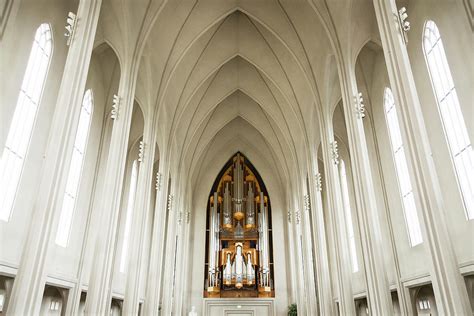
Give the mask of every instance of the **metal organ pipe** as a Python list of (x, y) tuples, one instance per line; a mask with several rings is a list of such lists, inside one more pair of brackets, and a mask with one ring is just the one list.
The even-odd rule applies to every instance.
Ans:
[(262, 248), (260, 252), (261, 258), (261, 264), (262, 276), (261, 278), (262, 286), (270, 286), (269, 281), (270, 272), (269, 265), (269, 257), (268, 253), (269, 249), (268, 238), (268, 216), (267, 212), (268, 212), (266, 205), (265, 207), (265, 202), (263, 192), (260, 192), (260, 200), (261, 222), (261, 233), (262, 231), (261, 240), (261, 246)]
[(234, 186), (233, 190), (234, 210), (234, 219), (241, 220), (244, 216), (242, 203), (243, 199), (243, 168), (241, 164), (241, 156), (237, 154), (237, 157), (234, 169)]
[(236, 283), (236, 288), (242, 288), (243, 284), (243, 257), (242, 253), (243, 247), (242, 243), (236, 243), (235, 267)]
[(229, 189), (230, 183), (231, 182), (227, 181), (224, 184), (224, 188), (223, 209), (223, 224), (224, 228), (232, 228), (232, 216), (231, 212), (232, 202), (230, 194), (230, 187)]
[(209, 286), (212, 287), (217, 286), (218, 280), (218, 276), (217, 274), (218, 270), (217, 263), (216, 259), (219, 251), (218, 246), (218, 222), (217, 218), (218, 200), (218, 195), (215, 191), (213, 198), (213, 204), (211, 207), (211, 213), (209, 227), (209, 272)]
[(253, 186), (253, 182), (249, 180), (248, 185), (248, 190), (246, 208), (246, 223), (245, 227), (247, 228), (251, 228), (255, 227), (255, 206)]

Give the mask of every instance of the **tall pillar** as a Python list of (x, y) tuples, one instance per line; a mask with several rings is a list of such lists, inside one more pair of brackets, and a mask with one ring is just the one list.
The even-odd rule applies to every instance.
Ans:
[(137, 183), (137, 191), (134, 205), (132, 227), (130, 235), (132, 239), (127, 268), (127, 276), (124, 301), (123, 310), (123, 315), (137, 315), (139, 307), (139, 295), (141, 274), (142, 260), (144, 253), (144, 242), (146, 226), (150, 207), (150, 197), (152, 186), (154, 157), (155, 155), (155, 144), (156, 138), (153, 117), (146, 117), (143, 138), (143, 150), (140, 165)]
[(325, 183), (327, 188), (328, 204), (329, 208), (327, 211), (330, 227), (333, 233), (334, 239), (335, 254), (338, 288), (339, 310), (339, 315), (355, 315), (355, 307), (352, 290), (352, 281), (351, 264), (349, 254), (349, 250), (348, 237), (345, 224), (346, 220), (342, 202), (342, 198), (339, 173), (337, 165), (337, 158), (333, 156), (331, 149), (334, 139), (332, 128), (327, 122), (325, 129), (322, 126), (322, 139), (328, 139), (321, 143), (322, 150), (325, 169)]
[[(292, 222), (294, 221), (294, 217), (289, 203), (287, 203), (287, 222), (286, 229), (287, 237), (286, 235), (288, 253), (287, 254), (288, 259), (289, 263), (290, 273), (289, 273), (292, 277), (290, 278), (291, 286), (291, 295), (288, 303), (296, 303), (299, 296), (299, 291), (297, 287), (298, 281), (297, 283), (298, 278), (296, 277), (298, 274), (297, 269), (296, 258), (296, 253), (294, 253), (294, 240), (293, 227)], [(287, 193), (290, 189), (290, 185), (291, 184), (287, 183)], [(286, 197), (290, 196), (288, 193)]]
[(321, 192), (322, 190), (322, 177), (318, 169), (317, 157), (313, 169), (315, 173), (314, 179), (310, 173), (309, 181), (310, 185), (311, 208), (310, 206), (311, 218), (311, 224), (313, 228), (313, 238), (315, 251), (316, 271), (317, 294), (319, 301), (319, 310), (321, 315), (333, 315), (334, 311), (332, 299), (332, 291), (329, 264), (329, 253), (327, 248), (326, 229), (324, 221), (324, 216)]
[(178, 235), (178, 213), (181, 206), (180, 204), (181, 200), (175, 200), (174, 192), (177, 192), (177, 181), (175, 181), (171, 190), (172, 194), (169, 194), (168, 211), (168, 219), (169, 217), (164, 251), (165, 257), (163, 273), (163, 287), (161, 292), (162, 302), (162, 315), (172, 315), (173, 301), (174, 282), (176, 270), (177, 245), (179, 236)]
[(306, 183), (305, 182), (303, 191), (304, 191), (302, 212), (301, 217), (301, 232), (303, 239), (304, 263), (303, 261), (305, 274), (304, 278), (306, 285), (307, 308), (306, 310), (307, 314), (314, 315), (318, 315), (316, 285), (314, 270), (313, 245), (313, 240), (311, 230), (310, 211), (311, 213), (310, 197)]
[(157, 177), (157, 191), (155, 205), (155, 212), (150, 250), (150, 257), (147, 286), (146, 291), (146, 298), (143, 307), (144, 315), (154, 315), (158, 313), (160, 305), (160, 294), (161, 290), (164, 252), (165, 231), (168, 223), (167, 216), (168, 177), (168, 165), (166, 159), (161, 159), (161, 157), (167, 157), (166, 148), (160, 149), (164, 152), (160, 152), (160, 160), (159, 171)]
[(448, 232), (446, 223), (449, 222), (444, 213), (444, 205), (441, 194), (441, 188), (432, 157), (430, 146), (408, 56), (404, 40), (398, 26), (396, 17), (398, 12), (394, 0), (374, 0), (375, 12), (380, 33), (391, 86), (396, 101), (400, 108), (399, 119), (407, 133), (406, 145), (407, 160), (414, 177), (413, 186), (421, 202), (420, 217), (425, 240), (432, 260), (431, 276), (439, 313), (447, 315), (466, 315), (471, 313), (469, 301), (464, 282), (456, 262), (456, 258)]
[(358, 91), (355, 76), (355, 71), (349, 63), (343, 62), (340, 66), (340, 75), (345, 119), (347, 130), (348, 140), (351, 157), (351, 164), (353, 173), (354, 185), (357, 207), (364, 260), (369, 310), (373, 315), (385, 315), (393, 313), (393, 309), (384, 259), (384, 248), (382, 241), (381, 222), (377, 207), (370, 163), (362, 117), (355, 109), (354, 97), (358, 95)]
[(88, 289), (86, 298), (85, 311), (86, 315), (104, 315), (109, 313), (111, 301), (111, 286), (112, 282), (116, 243), (116, 236), (125, 167), (128, 148), (128, 143), (134, 100), (136, 73), (136, 64), (125, 64), (121, 75), (118, 93), (121, 98), (119, 114), (113, 125), (109, 150), (105, 174), (105, 182), (103, 187), (102, 198), (99, 208), (101, 212), (100, 222), (101, 232), (96, 234), (94, 255)]
[[(186, 222), (186, 217), (185, 212), (183, 205), (185, 201), (181, 199), (180, 207), (177, 211), (177, 232), (176, 234), (178, 239), (175, 264), (176, 262), (176, 271), (173, 283), (175, 285), (171, 288), (174, 292), (173, 297), (173, 304), (172, 315), (186, 315), (186, 308), (183, 312), (183, 295), (185, 295), (184, 290), (185, 290), (182, 285), (186, 274), (187, 267), (189, 264), (187, 260), (187, 233), (189, 226)], [(187, 195), (185, 194), (178, 194), (184, 197)], [(180, 188), (183, 189), (184, 185)]]
[[(387, 190), (383, 188), (381, 189), (383, 202), (385, 210), (386, 223), (388, 229), (387, 233), (391, 252), (393, 257), (391, 264), (393, 263), (396, 280), (396, 287), (401, 316), (402, 315), (407, 315), (411, 313), (411, 306), (409, 306), (408, 299), (401, 280), (402, 279), (399, 255), (396, 248), (396, 238), (393, 225), (390, 214), (391, 212), (388, 202)], [(369, 115), (364, 119), (369, 120), (369, 124), (371, 129), (369, 132), (373, 135), (374, 149), (376, 153), (372, 162), (375, 166), (374, 177), (378, 177), (381, 184), (385, 183), (380, 156), (380, 150), (378, 141), (376, 135), (374, 119), (373, 115)], [(364, 99), (364, 104), (372, 109), (376, 106), (369, 97), (369, 98)], [(362, 91), (359, 91), (364, 95), (369, 96), (369, 92), (366, 85)]]
[(306, 314), (307, 300), (306, 294), (307, 295), (305, 278), (304, 274), (307, 271), (304, 271), (302, 239), (301, 228), (301, 211), (300, 206), (296, 197), (300, 195), (297, 189), (298, 184), (294, 182), (294, 186), (292, 189), (293, 195), (290, 196), (291, 205), (294, 212), (292, 220), (290, 224), (293, 244), (291, 248), (294, 252), (291, 254), (294, 258), (294, 270), (292, 275), (296, 280), (296, 301), (298, 308), (298, 312), (302, 314)]
[(52, 233), (59, 220), (60, 210), (57, 206), (61, 200), (61, 186), (67, 176), (69, 164), (63, 157), (67, 156), (73, 146), (77, 126), (92, 52), (102, 0), (89, 0), (87, 1), (80, 1), (77, 14), (77, 25), (74, 36), (70, 46), (58, 95), (48, 144), (46, 149), (44, 162), (39, 189), (30, 223), (31, 227), (26, 238), (18, 272), (13, 286), (11, 299), (8, 307), (10, 315), (34, 315), (39, 313), (46, 279), (46, 264), (49, 246), (54, 240)]

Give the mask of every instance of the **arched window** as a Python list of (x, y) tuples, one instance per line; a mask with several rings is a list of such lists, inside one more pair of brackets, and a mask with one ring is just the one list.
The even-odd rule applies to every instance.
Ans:
[(40, 25), (36, 31), (35, 36), (18, 98), (13, 117), (1, 158), (0, 165), (0, 219), (5, 221), (9, 220), (14, 203), (22, 172), (25, 158), (29, 145), (41, 98), (52, 54), (52, 32), (49, 24), (45, 23)]
[(426, 58), (428, 69), (444, 128), (445, 133), (449, 147), (458, 181), (466, 209), (468, 219), (474, 219), (474, 176), (474, 154), (465, 123), (460, 107), (459, 101), (446, 57), (442, 40), (438, 29), (436, 25), (433, 21), (428, 21), (425, 25), (423, 43), (423, 50)]
[(405, 218), (410, 239), (410, 243), (412, 247), (419, 244), (423, 241), (414, 197), (406, 158), (399, 124), (393, 95), (390, 89), (386, 87), (384, 95), (384, 106), (390, 140), (398, 180), (399, 188), (402, 199)]
[(85, 153), (92, 115), (93, 105), (93, 97), (92, 92), (90, 89), (85, 92), (83, 99), (72, 155), (71, 162), (69, 169), (60, 218), (56, 238), (56, 243), (61, 246), (65, 247), (67, 246), (77, 197), (84, 160)]
[(352, 264), (352, 271), (356, 273), (359, 269), (356, 248), (355, 238), (352, 217), (352, 213), (349, 196), (348, 182), (347, 177), (345, 165), (344, 160), (340, 160), (340, 171), (341, 185), (342, 195), (346, 221), (346, 226), (349, 242), (350, 253)]
[(138, 165), (137, 160), (134, 160), (132, 166), (131, 176), (129, 189), (127, 206), (125, 223), (124, 238), (122, 246), (121, 256), (120, 261), (120, 272), (125, 273), (127, 265), (127, 260), (128, 256), (127, 256), (130, 238), (130, 234), (135, 197), (137, 183), (138, 171)]

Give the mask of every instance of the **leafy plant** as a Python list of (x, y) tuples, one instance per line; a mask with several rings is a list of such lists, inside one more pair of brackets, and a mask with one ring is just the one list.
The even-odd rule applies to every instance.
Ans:
[(289, 305), (288, 308), (288, 316), (296, 316), (297, 314), (297, 305), (293, 303), (294, 304)]

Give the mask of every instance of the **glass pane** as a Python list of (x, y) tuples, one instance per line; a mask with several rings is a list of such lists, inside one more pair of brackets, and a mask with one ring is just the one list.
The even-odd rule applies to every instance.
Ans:
[(428, 21), (425, 26), (424, 32), (423, 49), (426, 57), (428, 69), (433, 86), (439, 109), (451, 155), (453, 159), (458, 182), (466, 210), (466, 215), (468, 219), (474, 219), (474, 197), (473, 180), (468, 175), (473, 175), (474, 165), (474, 155), (471, 148), (471, 144), (459, 102), (441, 37), (438, 27), (433, 21)]
[(399, 188), (402, 200), (404, 214), (406, 222), (410, 243), (412, 247), (418, 244), (422, 243), (422, 239), (421, 230), (414, 198), (408, 166), (404, 150), (400, 127), (398, 121), (397, 113), (393, 95), (390, 89), (386, 87), (384, 95), (384, 107), (386, 111), (386, 117), (390, 142), (391, 144)]
[(0, 188), (2, 195), (0, 198), (0, 220), (8, 221), (10, 217), (24, 164), (24, 160), (29, 146), (38, 108), (46, 77), (52, 50), (52, 40), (50, 26), (46, 23), (40, 25), (36, 31), (22, 83), (17, 102), (8, 133), (5, 146), (0, 162)]
[(90, 127), (91, 117), (91, 111), (93, 104), (92, 93), (90, 89), (84, 94), (74, 145), (68, 175), (65, 192), (63, 207), (61, 211), (61, 219), (57, 230), (56, 243), (61, 246), (66, 247), (68, 242), (68, 238), (71, 228), (75, 204), (79, 188), (87, 141)]

